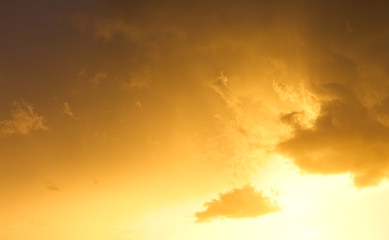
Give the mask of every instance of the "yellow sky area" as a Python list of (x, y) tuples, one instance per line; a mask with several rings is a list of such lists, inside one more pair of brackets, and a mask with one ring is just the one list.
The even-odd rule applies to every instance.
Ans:
[(0, 8), (2, 36), (0, 40), (0, 240), (11, 240), (95, 240), (129, 239), (144, 240), (237, 240), (343, 240), (389, 240), (387, 225), (389, 191), (389, 109), (388, 6), (384, 1), (319, 0), (309, 1), (263, 0), (184, 1), (122, 0), (36, 1), (5, 1)]
[[(29, 200), (29, 204), (35, 208), (18, 214), (15, 219), (8, 218), (8, 223), (2, 223), (2, 237), (16, 239), (49, 239), (53, 236), (57, 239), (81, 239), (85, 238), (102, 239), (142, 239), (146, 240), (159, 239), (235, 239), (239, 238), (250, 239), (262, 238), (279, 240), (290, 239), (312, 240), (333, 239), (365, 239), (369, 237), (376, 239), (385, 239), (389, 236), (385, 233), (388, 211), (383, 207), (389, 199), (389, 184), (385, 181), (380, 186), (360, 190), (354, 186), (351, 178), (347, 175), (324, 176), (303, 174), (286, 159), (276, 155), (273, 161), (259, 172), (253, 180), (253, 185), (258, 189), (262, 189), (277, 202), (281, 210), (258, 217), (237, 219), (219, 218), (207, 223), (195, 223), (195, 212), (201, 210), (204, 202), (216, 197), (215, 193), (209, 193), (162, 202), (168, 194), (165, 181), (160, 183), (160, 188), (147, 189), (147, 181), (143, 180), (139, 189), (132, 188), (126, 184), (118, 184), (114, 187), (102, 186), (88, 189), (49, 191), (34, 201)], [(221, 192), (230, 191), (225, 186)], [(182, 195), (190, 194), (183, 189)]]

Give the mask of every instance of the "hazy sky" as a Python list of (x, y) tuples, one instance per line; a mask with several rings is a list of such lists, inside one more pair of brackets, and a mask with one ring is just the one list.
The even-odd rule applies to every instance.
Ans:
[(17, 0), (0, 3), (0, 176), (0, 238), (8, 240), (126, 239), (149, 240), (247, 239), (280, 240), (343, 240), (388, 239), (389, 163), (389, 4), (384, 1), (312, 0), (203, 1), (47, 0)]

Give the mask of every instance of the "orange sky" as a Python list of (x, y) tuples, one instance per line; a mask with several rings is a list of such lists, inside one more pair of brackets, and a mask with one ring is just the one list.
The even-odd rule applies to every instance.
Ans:
[(11, 240), (25, 239), (40, 240), (85, 239), (190, 240), (194, 239), (337, 240), (388, 239), (389, 161), (389, 105), (388, 4), (383, 1), (266, 0), (262, 1), (126, 1), (122, 0), (28, 1), (21, 0), (2, 3), (0, 9), (0, 149), (0, 239)]

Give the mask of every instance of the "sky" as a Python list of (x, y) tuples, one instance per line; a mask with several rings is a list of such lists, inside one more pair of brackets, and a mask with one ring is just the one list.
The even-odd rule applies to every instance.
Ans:
[(343, 240), (388, 239), (389, 163), (389, 47), (389, 2), (377, 0), (294, 0), (189, 1), (123, 0), (15, 0), (0, 3), (0, 229), (0, 240), (36, 239), (157, 240), (237, 239), (250, 240)]

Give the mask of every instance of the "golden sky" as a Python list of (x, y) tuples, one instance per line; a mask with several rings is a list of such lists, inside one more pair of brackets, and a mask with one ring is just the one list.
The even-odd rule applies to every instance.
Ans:
[(384, 1), (318, 0), (167, 1), (109, 0), (17, 0), (0, 3), (0, 240), (30, 240), (118, 240), (122, 239), (145, 240), (255, 240), (346, 240), (389, 240), (388, 222), (389, 179), (389, 4)]

